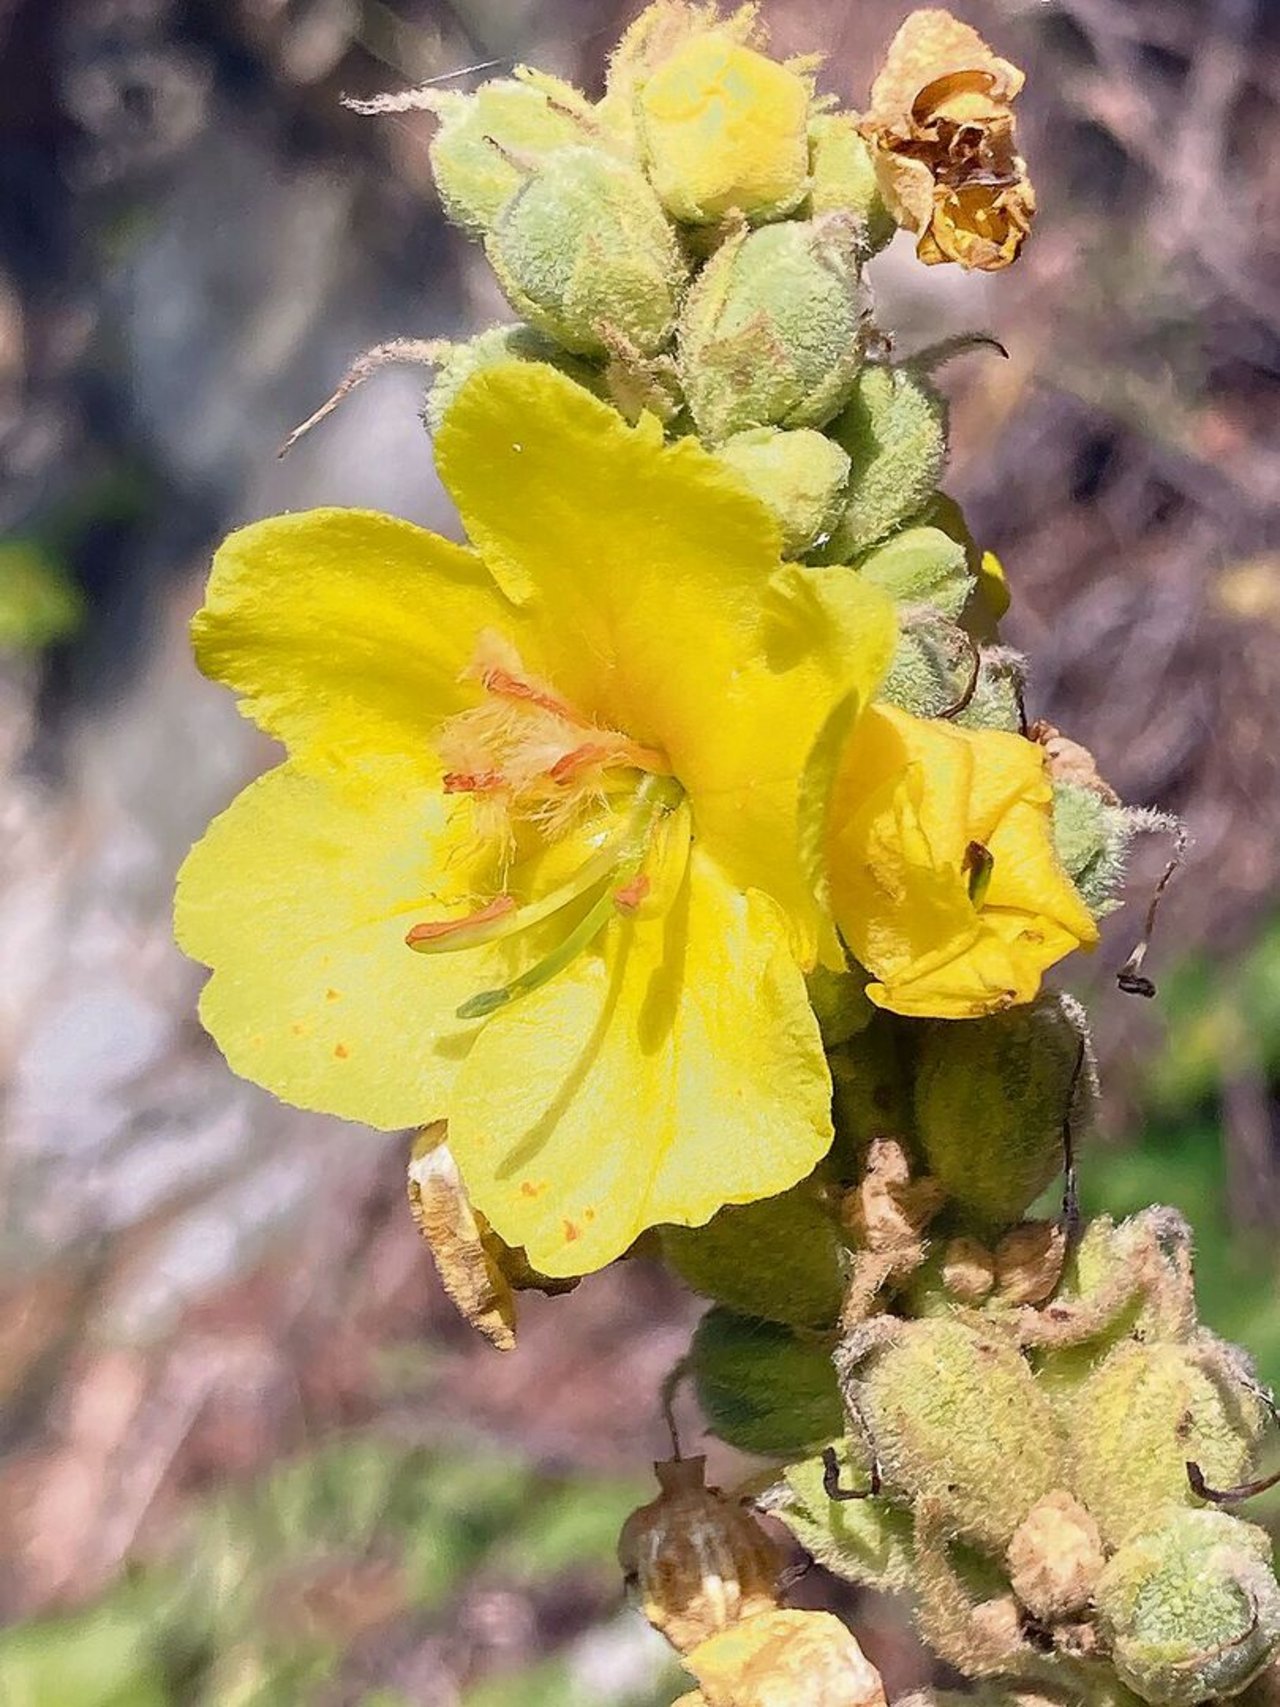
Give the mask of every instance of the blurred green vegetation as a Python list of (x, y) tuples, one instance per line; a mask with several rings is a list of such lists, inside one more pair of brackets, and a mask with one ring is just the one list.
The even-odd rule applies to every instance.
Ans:
[(0, 542), (0, 653), (36, 651), (75, 632), (83, 619), (83, 599), (58, 558), (34, 540), (16, 539)]
[[(381, 1432), (336, 1440), (274, 1471), (256, 1483), (214, 1496), (197, 1510), (169, 1560), (137, 1568), (98, 1605), (75, 1616), (31, 1622), (0, 1635), (0, 1700), (8, 1707), (302, 1707), (342, 1683), (342, 1701), (359, 1699), (362, 1707), (412, 1707), (411, 1699), (385, 1687), (357, 1695), (343, 1675), (351, 1657), (370, 1641), (409, 1653), (427, 1637), (448, 1634), (464, 1595), (476, 1586), (534, 1596), (558, 1594), (590, 1615), (621, 1605), (614, 1550), (621, 1521), (649, 1492), (642, 1483), (594, 1476), (550, 1478), (519, 1459), (487, 1449), (439, 1450), (403, 1445)], [(595, 1707), (600, 1697), (575, 1692), (567, 1665), (554, 1661), (482, 1685), (464, 1696), (466, 1707)], [(670, 1685), (643, 1697), (617, 1696), (617, 1707), (660, 1707), (678, 1692), (673, 1667)]]

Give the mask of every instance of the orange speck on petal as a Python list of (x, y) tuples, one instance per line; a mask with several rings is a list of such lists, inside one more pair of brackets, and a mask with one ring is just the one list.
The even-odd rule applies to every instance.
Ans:
[(589, 1207), (584, 1210), (584, 1219), (589, 1223), (593, 1221), (597, 1217), (594, 1208)]
[(563, 1227), (564, 1237), (567, 1243), (572, 1243), (581, 1237), (581, 1231), (575, 1223), (566, 1219), (563, 1223)]
[(329, 987), (326, 991), (326, 999), (330, 1001), (335, 1001), (340, 999), (340, 991)]
[(348, 1046), (339, 1041), (335, 1046), (333, 1052), (335, 1057), (341, 1059), (348, 1059), (350, 1052)]
[(623, 914), (632, 914), (648, 895), (651, 889), (651, 881), (647, 875), (640, 873), (616, 890), (613, 897), (615, 907)]
[(464, 929), (498, 919), (515, 910), (516, 904), (514, 897), (502, 893), (481, 908), (459, 918), (450, 920), (427, 921), (414, 926), (406, 935), (405, 940), (410, 947), (419, 942), (440, 940)]
[(521, 1194), (528, 1199), (535, 1199), (545, 1188), (545, 1184), (539, 1184), (526, 1179), (521, 1185)]

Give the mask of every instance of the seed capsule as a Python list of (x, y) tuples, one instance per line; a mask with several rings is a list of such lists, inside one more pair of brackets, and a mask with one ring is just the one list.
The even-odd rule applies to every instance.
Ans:
[(1028, 1365), (1006, 1333), (949, 1315), (904, 1322), (873, 1321), (844, 1344), (837, 1356), (850, 1409), (864, 1429), (880, 1466), (886, 1492), (917, 1505), (924, 1501), (941, 1516), (950, 1534), (1002, 1553), (1034, 1504), (1064, 1482), (1061, 1443), (1049, 1403), (1037, 1386)]
[(830, 439), (813, 429), (756, 428), (726, 439), (717, 454), (772, 511), (783, 532), (783, 556), (796, 559), (827, 538), (843, 509), (850, 464), (846, 453)]
[(1271, 1541), (1266, 1532), (1220, 1511), (1189, 1511), (1174, 1509), (1161, 1512), (1118, 1550), (1100, 1577), (1096, 1597), (1100, 1623), (1121, 1681), (1154, 1707), (1182, 1707), (1238, 1694), (1273, 1658), (1280, 1647), (1280, 1593), (1271, 1564)]
[(821, 427), (846, 403), (862, 361), (864, 324), (870, 299), (859, 275), (852, 222), (839, 215), (808, 222), (787, 222), (730, 237), (710, 260), (688, 297), (679, 327), (678, 360), (688, 404), (700, 436), (716, 444), (749, 429), (768, 426)]
[(598, 149), (577, 147), (557, 150), (531, 171), (519, 192), (510, 200), (486, 242), (487, 255), (512, 308), (541, 332), (575, 354), (600, 357), (619, 345), (644, 357), (657, 355), (671, 338), (686, 270), (673, 233), (653, 192), (636, 168)]
[(1263, 1405), (1210, 1336), (1202, 1334), (1188, 1346), (1127, 1340), (1115, 1345), (1083, 1383), (1063, 1397), (1058, 1406), (1067, 1432), (1071, 1487), (1093, 1515), (1108, 1546), (1117, 1546), (1142, 1526), (1155, 1505), (1191, 1506), (1196, 1503), (1186, 1471), (1189, 1460), (1197, 1464), (1211, 1487), (1230, 1487), (1250, 1476), (1265, 1417)]
[(689, 1361), (697, 1396), (711, 1432), (740, 1450), (767, 1457), (794, 1458), (815, 1450), (843, 1432), (844, 1416), (829, 1350), (817, 1340), (802, 1338), (779, 1325), (751, 1320), (718, 1306), (703, 1316), (694, 1335)]
[(787, 1561), (787, 1552), (749, 1511), (705, 1482), (705, 1457), (655, 1463), (654, 1468), (661, 1490), (658, 1497), (629, 1516), (618, 1541), (618, 1557), (629, 1583), (634, 1584), (644, 1615), (682, 1654), (729, 1625), (776, 1607), (778, 1578)]

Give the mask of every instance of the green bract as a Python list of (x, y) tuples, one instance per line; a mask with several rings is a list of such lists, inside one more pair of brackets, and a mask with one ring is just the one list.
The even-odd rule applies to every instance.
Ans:
[(567, 355), (555, 344), (526, 325), (492, 327), (465, 342), (452, 346), (444, 356), (425, 402), (424, 417), (431, 433), (439, 432), (449, 407), (467, 380), (483, 369), (512, 361), (545, 362), (557, 368), (589, 389), (598, 388), (598, 374), (585, 362)]
[(852, 468), (846, 511), (822, 555), (824, 561), (847, 562), (858, 557), (920, 510), (941, 476), (946, 460), (946, 405), (929, 381), (907, 368), (894, 368), (878, 363), (865, 366), (856, 381), (851, 400), (830, 427), (831, 434), (850, 455)]

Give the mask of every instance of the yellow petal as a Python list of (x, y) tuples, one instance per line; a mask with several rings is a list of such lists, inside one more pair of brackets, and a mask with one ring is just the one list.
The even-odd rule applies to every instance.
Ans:
[(407, 522), (373, 512), (328, 509), (270, 518), (233, 533), (216, 553), (204, 605), (192, 624), (196, 654), (203, 672), (239, 693), (244, 711), (266, 732), (286, 742), (293, 757), (310, 762), (377, 753), (428, 754), (427, 739), (436, 721), (471, 701), (472, 692), (457, 683), (483, 629), (497, 626), (511, 636), (517, 617), (475, 555)]
[(495, 1015), (476, 1040), (456, 1087), (450, 1110), (450, 1142), (473, 1201), (507, 1242), (524, 1245), (534, 1266), (551, 1275), (591, 1272), (624, 1252), (644, 1228), (660, 1223), (701, 1224), (725, 1203), (752, 1201), (784, 1190), (809, 1172), (831, 1143), (829, 1080), (820, 1038), (779, 909), (761, 894), (740, 895), (695, 844), (686, 880), (665, 917), (611, 925), (599, 950), (539, 991)]
[(895, 627), (891, 604), (878, 590), (843, 570), (810, 570), (782, 564), (775, 520), (729, 473), (693, 440), (665, 446), (651, 426), (628, 427), (615, 412), (552, 369), (526, 364), (490, 369), (470, 381), (453, 404), (437, 442), (437, 459), (471, 536), (505, 589), (526, 604), (543, 646), (543, 669), (567, 699), (611, 726), (662, 749), (690, 797), (698, 835), (742, 887), (761, 887), (783, 903), (812, 951), (815, 933), (811, 886), (800, 864), (798, 820), (801, 780), (816, 739), (838, 705), (870, 698), (892, 655)]
[(201, 999), (201, 1016), (234, 1070), (291, 1103), (386, 1128), (417, 1126), (447, 1112), (447, 1097), (474, 1026), (455, 1019), (455, 1008), (478, 990), (506, 981), (512, 970), (498, 948), (423, 958), (404, 945), (409, 927), (455, 903), (468, 874), (464, 851), (438, 791), (424, 785), (412, 759), (385, 758), (310, 776), (288, 763), (252, 783), (211, 826), (189, 855), (179, 875), (175, 923), (179, 944), (214, 971)]
[(780, 1609), (751, 1617), (716, 1634), (685, 1656), (684, 1663), (697, 1679), (708, 1707), (885, 1707), (886, 1695), (880, 1675), (864, 1654), (854, 1636), (834, 1615), (821, 1611)]

